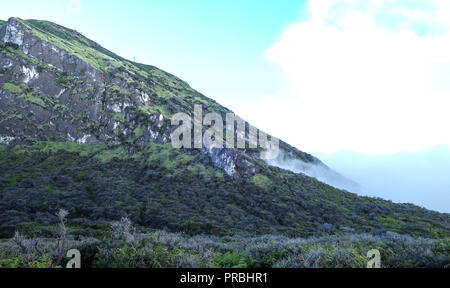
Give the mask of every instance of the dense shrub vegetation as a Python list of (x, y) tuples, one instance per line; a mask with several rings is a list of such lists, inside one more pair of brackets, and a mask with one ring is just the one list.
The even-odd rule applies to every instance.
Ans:
[[(185, 234), (160, 231), (137, 232), (128, 219), (124, 217), (121, 221), (113, 223), (107, 234), (100, 240), (91, 239), (71, 240), (65, 247), (80, 249), (82, 256), (82, 267), (137, 268), (158, 268), (162, 267), (185, 268), (262, 268), (266, 267), (283, 268), (320, 268), (324, 267), (343, 268), (366, 268), (368, 260), (366, 256), (369, 250), (378, 249), (381, 254), (381, 265), (386, 268), (405, 267), (450, 267), (450, 239), (435, 240), (398, 234), (394, 232), (388, 232), (377, 235), (365, 234), (348, 234), (307, 238), (291, 238), (277, 235), (264, 235), (255, 237), (243, 236), (189, 236)], [(51, 253), (37, 255), (23, 252), (13, 240), (0, 242), (0, 267), (31, 267), (38, 268), (55, 267), (56, 256)], [(28, 240), (28, 242), (38, 242), (39, 249), (50, 251), (48, 247), (54, 246), (56, 241), (47, 239)]]
[[(175, 150), (169, 145), (152, 144), (140, 153), (129, 155), (122, 148), (68, 143), (39, 142), (31, 146), (0, 146), (0, 234), (1, 242), (0, 267), (64, 267), (61, 251), (54, 252), (61, 238), (60, 221), (55, 217), (56, 207), (65, 209), (71, 214), (63, 228), (67, 235), (67, 245), (60, 249), (76, 248), (82, 251), (83, 267), (365, 267), (367, 263), (366, 252), (372, 249), (380, 249), (384, 267), (443, 267), (449, 264), (450, 250), (449, 215), (437, 213), (408, 204), (397, 204), (379, 199), (363, 197), (335, 189), (308, 177), (269, 167), (264, 172), (248, 179), (232, 179), (210, 165), (209, 158), (199, 152)], [(133, 228), (132, 221), (139, 229)]]
[(430, 211), (408, 204), (397, 204), (379, 199), (363, 197), (333, 188), (308, 177), (269, 167), (261, 174), (248, 179), (232, 179), (211, 165), (208, 157), (198, 152), (184, 152), (167, 145), (152, 144), (141, 152), (131, 155), (126, 154), (122, 147), (112, 147), (63, 143), (41, 142), (31, 146), (0, 146), (0, 238), (11, 238), (17, 229), (29, 236), (51, 237), (55, 235), (55, 210), (62, 208), (68, 210), (71, 216), (67, 224), (68, 230), (74, 236), (102, 236), (106, 223), (127, 217), (140, 226), (192, 234), (233, 235), (237, 233), (248, 233), (252, 235), (271, 234), (282, 234), (292, 237), (307, 237), (330, 234), (355, 233), (382, 233), (386, 231), (432, 238), (449, 237), (449, 215)]

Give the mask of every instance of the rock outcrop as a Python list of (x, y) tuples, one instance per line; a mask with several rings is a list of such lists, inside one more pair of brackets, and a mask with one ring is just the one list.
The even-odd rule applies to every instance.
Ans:
[[(195, 104), (202, 104), (205, 110), (224, 114), (230, 111), (194, 90), (186, 83), (175, 77), (154, 67), (135, 63), (122, 58), (108, 51), (79, 33), (49, 22), (11, 18), (0, 30), (0, 140), (2, 144), (27, 144), (37, 141), (69, 141), (81, 144), (123, 145), (129, 154), (140, 151), (150, 142), (165, 144), (171, 141), (170, 136), (174, 129), (170, 122), (171, 115), (180, 112), (191, 114)], [(212, 164), (220, 168), (232, 177), (247, 177), (256, 173), (261, 164), (258, 154), (247, 150), (214, 149), (210, 150), (204, 149), (205, 154), (209, 155)], [(318, 160), (283, 143), (285, 151), (290, 151), (310, 161)]]

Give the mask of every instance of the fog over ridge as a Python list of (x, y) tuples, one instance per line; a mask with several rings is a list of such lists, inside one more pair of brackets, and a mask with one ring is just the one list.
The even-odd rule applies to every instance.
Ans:
[(336, 188), (356, 193), (360, 193), (362, 191), (360, 185), (353, 181), (341, 175), (337, 172), (331, 169), (321, 162), (320, 161), (313, 163), (308, 163), (301, 160), (293, 157), (282, 151), (281, 151), (276, 159), (266, 160), (266, 164), (273, 166), (283, 169), (288, 170), (295, 173), (302, 173), (308, 176), (315, 178), (320, 181)]
[(394, 154), (380, 155), (370, 155), (349, 151), (342, 151), (334, 154), (314, 153), (330, 167), (361, 185), (361, 190), (358, 194), (381, 198), (400, 203), (410, 203), (433, 210), (450, 214), (450, 145), (444, 144), (416, 152), (402, 152)]

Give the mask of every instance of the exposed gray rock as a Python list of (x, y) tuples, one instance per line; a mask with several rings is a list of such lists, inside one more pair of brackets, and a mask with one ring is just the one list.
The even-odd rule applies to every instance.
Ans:
[(258, 163), (253, 159), (247, 156), (242, 152), (238, 150), (225, 148), (221, 149), (217, 148), (211, 149), (203, 149), (204, 153), (210, 156), (212, 162), (215, 166), (220, 168), (230, 176), (235, 178), (244, 177), (248, 177), (253, 175), (258, 172), (260, 167)]
[[(160, 111), (184, 112), (190, 115), (195, 102), (207, 103), (205, 110), (223, 113), (230, 111), (192, 89), (184, 82), (156, 68), (141, 69), (143, 65), (132, 63), (113, 54), (76, 32), (49, 22), (43, 22), (36, 26), (31, 22), (12, 17), (0, 30), (0, 41), (2, 45), (0, 56), (0, 114), (5, 119), (0, 119), (0, 135), (11, 135), (1, 141), (5, 144), (14, 143), (25, 144), (35, 141), (70, 141), (81, 144), (116, 145), (123, 145), (128, 153), (134, 153), (143, 149), (151, 142), (163, 144), (171, 141), (170, 135), (176, 127), (171, 126), (170, 119)], [(204, 153), (210, 157), (212, 164), (221, 169), (232, 177), (247, 177), (257, 173), (260, 165), (259, 155), (245, 150), (219, 149), (203, 149)], [(104, 67), (97, 69), (86, 60), (89, 55), (80, 55), (85, 51), (89, 53), (99, 53), (95, 61), (104, 62)], [(85, 47), (82, 51), (75, 52), (63, 49), (56, 44), (62, 42)], [(21, 91), (17, 92), (2, 88), (5, 83), (12, 84)], [(299, 157), (308, 158), (307, 154), (294, 149), (292, 153), (298, 153)], [(149, 76), (149, 71), (156, 71), (153, 76)], [(50, 42), (56, 38), (60, 42)], [(38, 25), (44, 25), (48, 31)]]

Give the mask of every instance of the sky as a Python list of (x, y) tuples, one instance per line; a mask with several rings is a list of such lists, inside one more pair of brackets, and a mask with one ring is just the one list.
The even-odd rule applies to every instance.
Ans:
[[(284, 75), (284, 84), (277, 93), (267, 96), (258, 103), (260, 111), (283, 109), (283, 121), (299, 125), (280, 130), (282, 139), (296, 132), (300, 135), (293, 140), (308, 151), (335, 153), (346, 149), (369, 154), (387, 154), (405, 151), (419, 151), (444, 143), (450, 143), (450, 133), (446, 133), (450, 117), (448, 112), (450, 92), (450, 56), (448, 52), (450, 48), (450, 1), (336, 1), (312, 1), (308, 4), (310, 15), (308, 19), (290, 24), (282, 33), (280, 38), (266, 51), (267, 58), (282, 68)], [(267, 124), (270, 130), (276, 130), (277, 123)]]
[[(353, 176), (353, 180), (367, 183), (367, 176), (347, 168), (349, 159), (376, 170), (365, 169), (382, 181), (387, 174), (386, 169), (370, 160), (372, 156), (388, 161), (405, 161), (397, 155), (406, 155), (415, 160), (407, 165), (392, 165), (400, 169), (410, 168), (412, 173), (426, 182), (435, 179), (441, 188), (427, 196), (434, 204), (432, 208), (450, 211), (450, 201), (443, 207), (436, 204), (444, 192), (449, 195), (450, 185), (441, 179), (441, 172), (450, 174), (450, 161), (432, 167), (434, 162), (425, 165), (419, 156), (437, 147), (449, 147), (450, 95), (450, 0), (322, 0), (268, 1), (246, 0), (210, 1), (88, 0), (21, 0), (1, 3), (0, 18), (5, 20), (12, 16), (27, 19), (44, 19), (77, 30), (106, 48), (128, 59), (156, 66), (185, 80), (195, 89), (231, 109), (252, 124), (304, 151), (320, 156), (330, 166)], [(402, 175), (391, 173), (397, 175), (393, 181), (405, 191), (410, 189)], [(417, 203), (423, 202), (405, 193), (389, 197), (399, 201), (411, 199)], [(380, 187), (368, 184), (370, 191)]]

